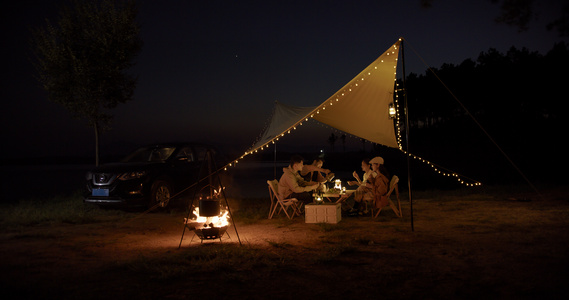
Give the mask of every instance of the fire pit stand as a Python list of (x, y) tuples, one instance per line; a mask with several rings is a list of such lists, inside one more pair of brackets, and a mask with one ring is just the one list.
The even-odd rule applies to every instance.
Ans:
[[(193, 206), (196, 195), (197, 189), (195, 189), (193, 197), (188, 209), (188, 214), (184, 222), (184, 229), (179, 246), (180, 249), (186, 229), (194, 231), (194, 235), (190, 241), (190, 244), (196, 235), (200, 238), (202, 243), (205, 240), (213, 240), (217, 239), (221, 242), (221, 237), (225, 234), (230, 235), (226, 232), (229, 226), (229, 225), (216, 226), (216, 225), (212, 223), (193, 221), (189, 219), (193, 211)], [(233, 219), (229, 205), (226, 198), (224, 188), (218, 173), (220, 170), (213, 172), (211, 166), (213, 164), (216, 171), (215, 163), (211, 158), (211, 154), (208, 150), (202, 166), (207, 163), (209, 170), (209, 175), (205, 178), (198, 180), (198, 183), (208, 177), (210, 184), (204, 187), (209, 187), (210, 191), (210, 195), (212, 195), (213, 183), (212, 175), (215, 175), (219, 184), (220, 192), (216, 194), (218, 198), (220, 193), (224, 199), (226, 210), (227, 210), (226, 214), (229, 214), (231, 220)], [(213, 199), (204, 200), (200, 198), (199, 203), (199, 217), (215, 217), (219, 216), (221, 212), (220, 209), (221, 200)], [(241, 242), (234, 222), (232, 221), (239, 243), (241, 246)]]

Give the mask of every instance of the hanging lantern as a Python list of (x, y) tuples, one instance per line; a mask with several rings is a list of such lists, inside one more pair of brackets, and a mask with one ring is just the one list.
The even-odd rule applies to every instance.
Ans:
[(389, 111), (388, 109), (389, 116), (392, 120), (393, 119), (396, 117), (396, 110), (393, 103), (390, 103), (389, 106)]

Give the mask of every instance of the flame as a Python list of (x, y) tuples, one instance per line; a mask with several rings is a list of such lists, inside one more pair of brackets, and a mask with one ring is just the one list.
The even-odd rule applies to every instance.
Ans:
[(224, 210), (219, 216), (214, 216), (210, 217), (200, 216), (199, 211), (199, 207), (194, 207), (193, 214), (198, 218), (187, 220), (189, 219), (184, 218), (185, 224), (192, 223), (201, 223), (201, 226), (196, 226), (195, 229), (198, 229), (210, 227), (223, 227), (229, 225), (229, 221), (228, 210)]

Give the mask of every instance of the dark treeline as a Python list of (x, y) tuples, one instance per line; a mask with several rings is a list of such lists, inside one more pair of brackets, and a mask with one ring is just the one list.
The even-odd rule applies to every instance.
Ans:
[[(406, 87), (409, 110), (410, 132), (410, 152), (460, 173), (490, 183), (505, 183), (523, 180), (520, 171), (532, 181), (544, 182), (551, 181), (566, 182), (565, 137), (566, 119), (569, 98), (567, 94), (569, 63), (569, 49), (565, 43), (558, 43), (545, 55), (525, 49), (512, 48), (506, 53), (501, 53), (494, 49), (481, 53), (476, 61), (468, 58), (458, 65), (446, 64), (426, 71), (424, 75), (409, 74), (406, 79)], [(511, 161), (519, 168), (520, 173), (513, 167)], [(499, 149), (496, 144), (502, 149), (506, 156)]]

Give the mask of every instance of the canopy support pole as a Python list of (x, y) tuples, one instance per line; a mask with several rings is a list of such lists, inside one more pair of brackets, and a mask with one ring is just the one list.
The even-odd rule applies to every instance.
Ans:
[(401, 48), (402, 67), (403, 79), (402, 77), (404, 96), (405, 117), (406, 123), (406, 145), (407, 167), (408, 189), (410, 207), (411, 223), (411, 228), (413, 232), (414, 230), (413, 207), (411, 181), (409, 147), (409, 129), (410, 131), (409, 122), (409, 116), (407, 95), (406, 86), (405, 62), (404, 51), (404, 41), (402, 38), (400, 46)]

